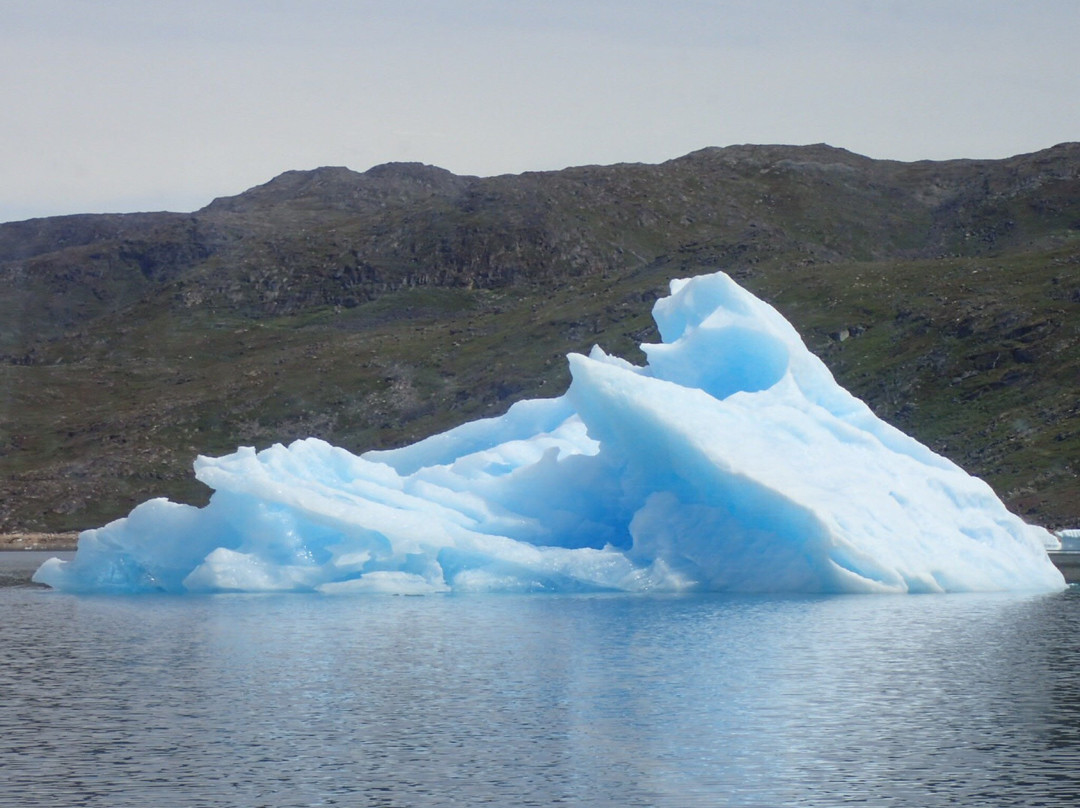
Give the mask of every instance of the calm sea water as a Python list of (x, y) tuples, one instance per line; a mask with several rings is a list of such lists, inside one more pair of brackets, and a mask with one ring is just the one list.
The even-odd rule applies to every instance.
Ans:
[(0, 806), (477, 806), (840, 806), (1075, 806), (1080, 783), (1080, 590), (1051, 596), (767, 597), (518, 596), (336, 597), (306, 596), (76, 597), (25, 586), (26, 572), (41, 559), (0, 553), (0, 754)]

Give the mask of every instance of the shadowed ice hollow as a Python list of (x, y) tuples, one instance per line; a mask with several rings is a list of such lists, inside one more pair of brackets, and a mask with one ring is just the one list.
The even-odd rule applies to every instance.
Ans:
[(314, 438), (195, 462), (195, 476), (216, 491), (203, 509), (154, 498), (106, 527), (83, 532), (73, 561), (49, 560), (34, 579), (61, 590), (81, 592), (174, 592), (281, 591), (418, 593), (490, 591), (556, 591), (921, 592), (1061, 589), (1065, 582), (1045, 554), (1054, 537), (1010, 514), (989, 486), (886, 423), (841, 387), (780, 314), (720, 273), (671, 283), (671, 294), (653, 307), (663, 344), (642, 346), (649, 360), (642, 368), (594, 349), (590, 356), (569, 355), (573, 383), (562, 398), (520, 401), (501, 417), (475, 421), (400, 449), (355, 455)]

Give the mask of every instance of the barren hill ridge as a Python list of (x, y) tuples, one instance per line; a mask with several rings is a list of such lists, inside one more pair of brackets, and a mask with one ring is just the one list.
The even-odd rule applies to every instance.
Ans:
[(386, 164), (361, 173), (340, 167), (290, 172), (195, 212), (66, 216), (0, 224), (0, 529), (61, 530), (93, 526), (156, 494), (197, 501), (204, 496), (188, 471), (195, 455), (315, 435), (357, 450), (409, 441), (467, 419), (500, 411), (517, 398), (561, 393), (567, 381), (563, 353), (597, 344), (635, 359), (637, 342), (654, 338), (648, 308), (670, 278), (723, 268), (783, 311), (844, 383), (890, 420), (984, 477), (1025, 517), (1057, 527), (1080, 520), (1080, 414), (1076, 400), (1080, 370), (1080, 143), (1007, 159), (904, 163), (875, 160), (825, 145), (711, 147), (658, 165), (624, 164), (479, 178), (419, 164)]

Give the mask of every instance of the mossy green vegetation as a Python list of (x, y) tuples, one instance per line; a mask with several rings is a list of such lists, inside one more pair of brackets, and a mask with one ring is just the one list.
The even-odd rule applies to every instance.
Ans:
[(1063, 147), (1006, 161), (907, 165), (875, 161), (826, 147), (741, 147), (701, 152), (658, 166), (591, 167), (479, 181), (412, 166), (361, 176), (348, 171), (296, 172), (189, 216), (71, 217), (0, 226), (0, 470), (0, 530), (73, 530), (101, 524), (151, 496), (201, 503), (208, 492), (190, 476), (194, 457), (316, 436), (355, 451), (401, 445), (469, 420), (498, 414), (520, 398), (560, 395), (570, 383), (564, 354), (594, 345), (640, 364), (639, 343), (657, 339), (649, 309), (671, 279), (722, 269), (783, 312), (844, 385), (886, 419), (990, 482), (1012, 508), (1029, 520), (1055, 528), (1080, 523), (1080, 149)]

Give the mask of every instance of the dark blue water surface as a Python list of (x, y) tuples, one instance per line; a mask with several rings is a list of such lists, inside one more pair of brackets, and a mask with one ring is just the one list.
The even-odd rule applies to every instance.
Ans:
[[(441, 806), (445, 805), (734, 806), (1073, 806), (1080, 788), (1080, 590), (1056, 595), (752, 597), (708, 596), (324, 596), (76, 597), (18, 584), (19, 575), (0, 573), (0, 806)], [(0, 554), (0, 570), (31, 565), (30, 557)]]

